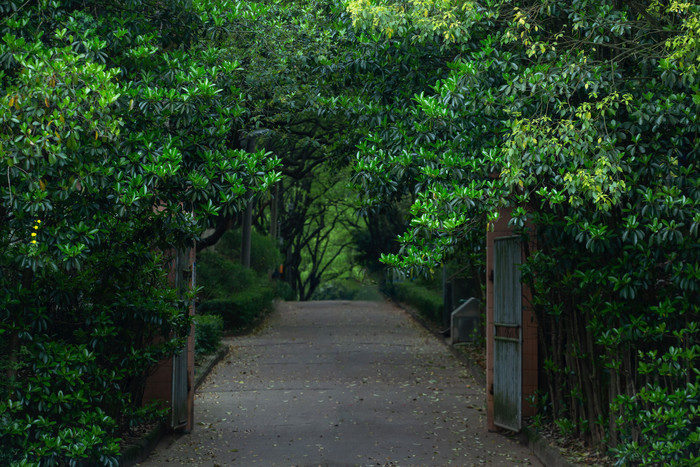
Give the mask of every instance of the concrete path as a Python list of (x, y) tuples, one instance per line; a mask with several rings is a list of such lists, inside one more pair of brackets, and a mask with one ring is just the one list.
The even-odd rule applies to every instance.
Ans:
[(487, 432), (485, 428), (484, 392), (467, 371), (439, 341), (392, 304), (368, 302), (281, 303), (264, 330), (260, 334), (229, 340), (232, 350), (227, 358), (217, 366), (199, 391), (195, 404), (196, 427), (193, 432), (162, 444), (142, 466), (351, 466), (489, 466), (541, 465), (525, 447), (502, 435)]

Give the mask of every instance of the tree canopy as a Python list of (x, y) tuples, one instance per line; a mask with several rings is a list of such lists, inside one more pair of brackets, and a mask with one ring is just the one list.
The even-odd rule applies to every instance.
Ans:
[[(700, 454), (698, 339), (700, 313), (698, 140), (700, 7), (691, 2), (648, 0), (515, 1), (387, 0), (231, 2), (227, 0), (9, 1), (0, 5), (0, 243), (0, 327), (8, 377), (0, 387), (0, 437), (8, 463), (58, 465), (86, 459), (104, 464), (115, 463), (117, 433), (138, 415), (139, 388), (150, 365), (178, 345), (178, 339), (154, 341), (155, 336), (179, 336), (187, 326), (184, 300), (167, 285), (162, 272), (169, 250), (193, 245), (206, 227), (227, 227), (238, 212), (255, 201), (261, 212), (274, 205), (274, 215), (256, 222), (282, 234), (299, 289), (309, 295), (325, 263), (311, 254), (338, 222), (348, 223), (343, 177), (351, 166), (366, 253), (382, 250), (384, 264), (427, 274), (447, 261), (458, 261), (477, 273), (484, 264), (484, 233), (498, 216), (508, 215), (515, 232), (534, 246), (522, 271), (540, 327), (541, 364), (547, 381), (535, 403), (563, 430), (612, 451), (622, 465), (693, 465)], [(134, 343), (123, 355), (110, 352), (120, 341)], [(274, 203), (263, 193), (276, 183)]]
[(563, 2), (496, 1), (492, 2), (350, 2), (354, 23), (384, 53), (400, 49), (439, 51), (443, 63), (430, 71), (430, 89), (414, 89), (411, 104), (396, 110), (389, 101), (379, 112), (385, 116), (358, 148), (356, 184), (373, 196), (366, 200), (371, 209), (410, 192), (413, 200), (409, 230), (402, 236), (402, 251), (384, 258), (385, 263), (426, 271), (452, 256), (459, 245), (481, 245), (475, 241), (498, 215), (509, 213), (514, 230), (537, 245), (523, 269), (523, 278), (530, 286), (541, 332), (542, 363), (548, 384), (539, 400), (540, 407), (570, 433), (582, 435), (598, 446), (609, 445), (623, 464), (691, 465), (697, 461), (700, 430), (697, 417), (698, 371), (698, 230), (698, 126), (697, 35), (698, 5), (678, 2), (619, 2), (602, 0)]

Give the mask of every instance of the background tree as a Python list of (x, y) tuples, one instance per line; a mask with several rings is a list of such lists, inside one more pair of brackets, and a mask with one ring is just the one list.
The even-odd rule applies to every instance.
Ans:
[[(343, 178), (358, 136), (343, 112), (335, 112), (325, 104), (347, 77), (330, 70), (330, 64), (345, 51), (349, 23), (343, 19), (344, 11), (341, 5), (326, 2), (306, 1), (302, 2), (277, 1), (257, 4), (258, 17), (243, 21), (234, 34), (234, 43), (245, 65), (242, 89), (249, 99), (249, 113), (240, 134), (281, 159), (283, 180), (275, 189), (274, 198), (263, 197), (255, 200), (253, 223), (261, 231), (270, 231), (280, 242), (280, 247), (285, 256), (285, 278), (302, 299), (308, 299), (321, 281), (329, 278), (329, 268), (342, 251), (334, 248), (331, 254), (327, 241), (338, 244), (332, 228), (340, 222), (347, 223), (352, 217), (348, 209), (339, 209), (340, 200), (330, 195), (348, 181)], [(237, 221), (231, 218), (221, 220), (219, 233)]]

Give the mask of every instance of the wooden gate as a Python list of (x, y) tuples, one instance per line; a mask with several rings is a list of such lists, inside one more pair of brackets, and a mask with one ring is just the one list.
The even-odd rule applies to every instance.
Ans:
[(187, 424), (188, 418), (188, 407), (187, 403), (188, 393), (188, 371), (187, 364), (188, 356), (187, 345), (180, 352), (173, 357), (173, 374), (172, 397), (172, 416), (171, 427), (174, 429), (181, 428)]
[(494, 244), (494, 373), (493, 387), (494, 407), (494, 423), (498, 426), (515, 431), (521, 430), (522, 414), (522, 291), (519, 268), (522, 256), (520, 239), (516, 237), (496, 238)]
[[(178, 353), (173, 356), (172, 387), (172, 414), (171, 427), (174, 429), (185, 427), (188, 421), (188, 392), (189, 388), (188, 373), (188, 347), (186, 343), (185, 345)], [(175, 288), (183, 294), (186, 293), (190, 285), (190, 281), (194, 282), (194, 275), (189, 262), (190, 253), (189, 249), (177, 251), (175, 259)]]

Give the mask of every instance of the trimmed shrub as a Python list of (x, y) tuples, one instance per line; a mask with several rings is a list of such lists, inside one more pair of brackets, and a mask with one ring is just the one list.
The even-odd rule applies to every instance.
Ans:
[[(270, 271), (276, 269), (282, 262), (282, 256), (277, 247), (272, 239), (255, 231), (251, 232), (251, 269), (258, 273), (267, 275)], [(240, 229), (226, 232), (219, 241), (214, 248), (216, 252), (233, 262), (240, 263), (241, 232)]]
[(269, 271), (278, 266), (282, 256), (269, 238), (253, 232), (251, 250), (251, 268), (241, 266), (239, 257), (241, 236), (240, 231), (228, 231), (220, 240), (213, 249), (200, 254), (198, 261), (198, 282), (202, 287), (199, 297), (203, 300), (198, 309), (200, 315), (215, 315), (221, 317), (225, 331), (242, 332), (256, 325), (270, 308), (275, 297), (280, 297), (285, 300), (295, 300), (295, 295), (289, 284), (281, 281), (272, 282), (268, 278)]
[(357, 290), (351, 288), (347, 282), (334, 281), (332, 282), (328, 282), (320, 285), (312, 295), (311, 300), (353, 300)]
[(343, 280), (339, 281), (332, 281), (321, 284), (313, 294), (310, 300), (367, 300), (374, 301), (381, 300), (382, 296), (375, 286), (366, 285), (354, 280)]
[(216, 352), (220, 346), (222, 333), (224, 326), (222, 317), (214, 314), (208, 315), (199, 315), (195, 316), (195, 350), (197, 354), (207, 355)]
[(385, 298), (376, 285), (362, 285), (355, 294), (353, 299), (359, 301), (381, 301)]
[(223, 256), (213, 252), (203, 252), (198, 255), (197, 266), (197, 281), (202, 287), (199, 297), (204, 300), (225, 298), (230, 296), (235, 293), (248, 289), (260, 280), (254, 271), (245, 267), (238, 263), (234, 262)]
[(284, 281), (280, 280), (276, 280), (274, 283), (275, 287), (275, 292), (276, 296), (282, 300), (287, 301), (291, 301), (296, 300), (297, 296), (290, 284)]
[(260, 318), (271, 308), (273, 300), (275, 297), (275, 290), (267, 286), (257, 286), (236, 294), (227, 299), (217, 299), (204, 302), (200, 304), (199, 309), (201, 314), (211, 314), (220, 316), (223, 320), (224, 328), (229, 331), (242, 331), (250, 328), (259, 322)]
[(443, 301), (442, 294), (432, 290), (413, 282), (398, 282), (396, 283), (387, 283), (383, 290), (387, 295), (396, 300), (407, 304), (414, 308), (425, 318), (436, 323), (442, 323)]

